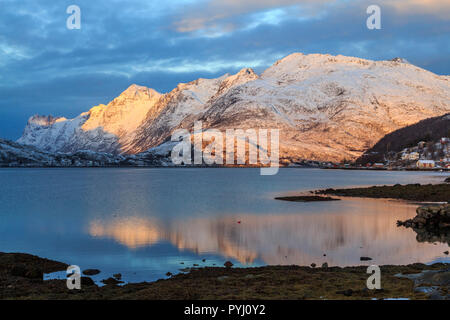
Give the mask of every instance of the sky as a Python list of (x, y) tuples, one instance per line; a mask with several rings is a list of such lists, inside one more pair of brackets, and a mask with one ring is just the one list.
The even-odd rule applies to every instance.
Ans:
[[(96, 105), (108, 103), (133, 83), (153, 88), (162, 93), (170, 91), (181, 82), (187, 82), (200, 78), (212, 78), (250, 66), (260, 73), (277, 60), (295, 52), (310, 53), (339, 54), (375, 60), (384, 60), (401, 57), (418, 66), (440, 75), (450, 75), (450, 0), (200, 0), (88, 0), (0, 0), (0, 137), (15, 140), (20, 137), (29, 117), (35, 114), (74, 117)], [(367, 9), (370, 5), (378, 5), (381, 10), (381, 29), (369, 30), (365, 22), (368, 18)], [(80, 7), (80, 29), (67, 29), (67, 21), (71, 14), (66, 11), (71, 4)]]

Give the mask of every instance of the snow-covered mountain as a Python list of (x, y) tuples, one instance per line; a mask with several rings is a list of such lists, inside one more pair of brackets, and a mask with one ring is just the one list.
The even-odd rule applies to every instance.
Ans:
[(96, 166), (119, 165), (124, 159), (124, 157), (105, 153), (99, 153), (91, 151), (78, 151), (74, 154), (52, 153), (46, 152), (32, 146), (25, 146), (11, 141), (0, 139), (0, 167), (6, 166), (17, 167), (38, 166), (36, 167), (47, 166), (52, 167), (75, 166)]
[(138, 155), (115, 155), (108, 153), (100, 152), (96, 152), (88, 150), (80, 150), (73, 153), (52, 153), (43, 151), (35, 147), (23, 145), (9, 140), (0, 139), (0, 167), (94, 167), (117, 166), (173, 166), (172, 162), (166, 157), (167, 151), (155, 149)]
[(189, 83), (179, 85), (166, 95), (144, 87), (133, 85), (107, 105), (100, 105), (73, 119), (33, 116), (29, 121), (19, 143), (35, 146), (49, 152), (74, 152), (78, 150), (89, 150), (100, 152), (135, 154), (149, 151), (168, 149), (166, 144), (175, 129), (184, 128), (191, 130), (195, 121), (202, 120), (204, 128), (231, 129), (263, 128), (280, 130), (280, 156), (286, 163), (305, 159), (335, 161), (345, 159), (355, 159), (388, 133), (427, 118), (441, 115), (450, 112), (450, 77), (437, 75), (398, 59), (390, 61), (373, 61), (350, 57), (317, 54), (307, 55), (296, 53), (278, 61), (259, 76), (250, 69), (244, 69), (234, 75), (225, 75), (216, 79), (199, 79)]

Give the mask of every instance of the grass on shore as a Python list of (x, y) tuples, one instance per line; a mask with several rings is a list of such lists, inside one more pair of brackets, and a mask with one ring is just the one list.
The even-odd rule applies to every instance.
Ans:
[(170, 278), (150, 283), (127, 284), (123, 286), (111, 285), (99, 287), (94, 284), (82, 286), (82, 290), (68, 290), (64, 280), (54, 280), (44, 281), (36, 274), (27, 273), (27, 270), (38, 270), (47, 272), (66, 269), (66, 264), (48, 260), (29, 255), (0, 253), (0, 299), (63, 299), (114, 300), (118, 299), (159, 300), (180, 300), (191, 299), (195, 300), (270, 299), (373, 299), (394, 298), (427, 299), (425, 293), (414, 292), (414, 284), (412, 280), (396, 277), (397, 273), (419, 273), (423, 270), (439, 270), (449, 268), (444, 264), (437, 264), (430, 266), (415, 264), (407, 266), (381, 266), (382, 290), (368, 290), (365, 285), (368, 277), (365, 266), (340, 268), (336, 267), (317, 268), (293, 266), (271, 266), (255, 268), (210, 268), (192, 269), (187, 273), (181, 273)]

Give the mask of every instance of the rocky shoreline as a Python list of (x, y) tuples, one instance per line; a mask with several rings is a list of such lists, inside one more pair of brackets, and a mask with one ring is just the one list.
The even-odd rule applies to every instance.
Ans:
[(442, 183), (440, 184), (429, 184), (425, 185), (417, 184), (413, 184), (403, 185), (397, 184), (393, 186), (375, 186), (364, 188), (332, 189), (318, 190), (313, 193), (319, 195), (329, 195), (353, 197), (382, 198), (386, 198), (404, 200), (422, 202), (444, 202), (446, 203), (450, 201), (450, 184), (446, 183)]
[(370, 299), (402, 298), (413, 299), (449, 299), (450, 273), (449, 265), (440, 263), (432, 265), (416, 264), (404, 266), (381, 266), (382, 290), (367, 290), (366, 282), (368, 277), (367, 266), (339, 268), (325, 265), (320, 268), (295, 266), (272, 266), (253, 268), (210, 267), (190, 269), (177, 275), (170, 275), (170, 278), (149, 283), (148, 282), (120, 285), (118, 281), (103, 281), (106, 285), (99, 287), (88, 277), (83, 277), (81, 290), (71, 290), (67, 289), (65, 280), (43, 280), (44, 273), (66, 270), (67, 264), (21, 253), (0, 253), (0, 299), (89, 300), (137, 299), (142, 300), (178, 300), (191, 299), (198, 300), (209, 299), (213, 300), (254, 299)]

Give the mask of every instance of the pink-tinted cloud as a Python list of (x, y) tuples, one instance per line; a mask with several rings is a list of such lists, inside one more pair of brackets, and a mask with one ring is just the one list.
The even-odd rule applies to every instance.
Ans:
[(398, 15), (407, 16), (413, 14), (420, 14), (433, 15), (440, 19), (450, 20), (450, 0), (399, 0), (393, 1), (389, 0), (385, 0), (381, 2), (382, 7), (383, 6), (394, 9)]
[(173, 25), (178, 32), (188, 32), (203, 31), (204, 33), (213, 32), (219, 32), (226, 33), (247, 25), (241, 21), (248, 21), (252, 14), (278, 9), (286, 9), (286, 16), (295, 16), (301, 18), (310, 18), (319, 15), (323, 15), (332, 10), (341, 10), (344, 8), (359, 7), (364, 8), (372, 4), (378, 4), (384, 10), (389, 10), (402, 18), (418, 14), (433, 15), (440, 19), (450, 19), (450, 0), (380, 0), (376, 1), (368, 0), (358, 0), (351, 2), (340, 0), (205, 0), (185, 6), (182, 12), (178, 15)]
[(229, 20), (245, 15), (269, 10), (279, 8), (297, 6), (302, 7), (303, 15), (312, 15), (323, 7), (324, 4), (335, 2), (337, 0), (211, 0), (209, 1), (203, 1), (199, 3), (195, 3), (184, 10), (179, 18), (174, 24), (177, 31), (182, 32), (190, 32), (202, 29), (214, 29), (221, 28), (225, 31), (230, 31), (234, 29), (234, 23)]

